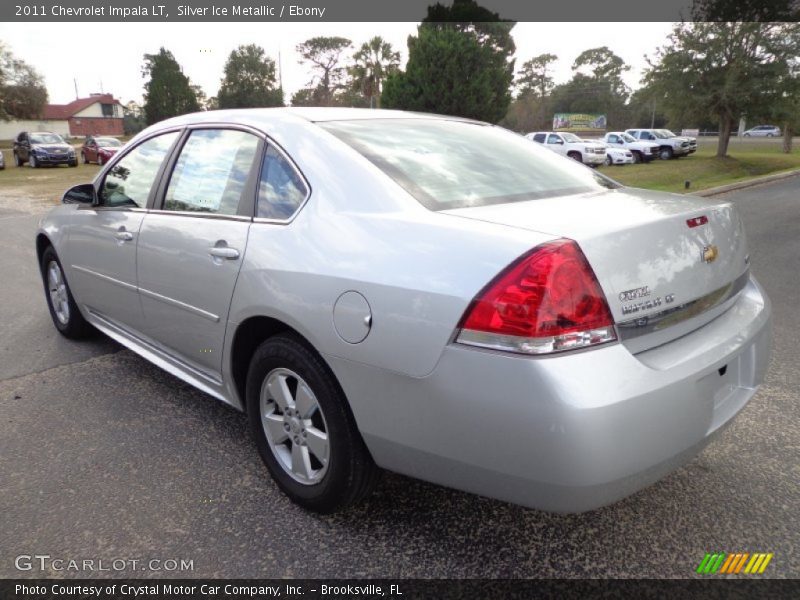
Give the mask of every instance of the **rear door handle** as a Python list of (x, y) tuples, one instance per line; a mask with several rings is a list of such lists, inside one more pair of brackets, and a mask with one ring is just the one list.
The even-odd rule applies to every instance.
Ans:
[(237, 249), (224, 246), (217, 246), (209, 248), (209, 254), (214, 257), (219, 258), (230, 260), (235, 260), (239, 258), (240, 254)]

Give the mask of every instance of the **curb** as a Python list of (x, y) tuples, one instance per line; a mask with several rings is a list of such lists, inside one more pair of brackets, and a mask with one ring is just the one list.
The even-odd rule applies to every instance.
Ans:
[(713, 188), (711, 188), (687, 193), (703, 197), (708, 197), (742, 189), (786, 179), (800, 175), (800, 169), (793, 170), (765, 176), (746, 180)]

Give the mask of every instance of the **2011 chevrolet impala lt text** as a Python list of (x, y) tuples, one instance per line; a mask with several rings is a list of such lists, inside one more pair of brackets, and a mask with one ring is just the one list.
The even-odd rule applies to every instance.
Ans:
[(367, 495), (382, 468), (491, 497), (557, 512), (583, 511), (608, 504), (650, 484), (695, 455), (748, 403), (765, 376), (770, 345), (770, 303), (752, 274), (741, 220), (731, 203), (625, 188), (588, 168), (497, 127), (461, 119), (399, 112), (349, 109), (257, 109), (186, 114), (143, 131), (105, 165), (93, 183), (74, 187), (39, 226), (36, 243), (47, 300), (56, 329), (74, 339), (97, 329), (197, 388), (248, 413), (257, 448), (278, 486), (300, 505), (323, 513), (343, 508)]

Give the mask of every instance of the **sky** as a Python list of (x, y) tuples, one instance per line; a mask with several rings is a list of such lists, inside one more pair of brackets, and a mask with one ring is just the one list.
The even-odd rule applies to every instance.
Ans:
[[(357, 47), (374, 35), (380, 35), (400, 51), (403, 65), (407, 59), (407, 37), (416, 33), (417, 23), (106, 23), (99, 26), (95, 23), (0, 23), (0, 39), (17, 56), (32, 65), (44, 76), (51, 103), (66, 103), (75, 99), (75, 82), (81, 98), (95, 92), (111, 93), (123, 103), (133, 100), (141, 104), (144, 80), (141, 75), (142, 58), (145, 53), (156, 53), (161, 45), (170, 50), (192, 82), (201, 86), (208, 97), (216, 96), (226, 59), (231, 51), (240, 44), (258, 43), (277, 62), (279, 53), (286, 100), (310, 81), (310, 68), (301, 64), (295, 46), (306, 39), (316, 36), (342, 36), (352, 40)], [(570, 80), (572, 61), (585, 49), (606, 45), (632, 67), (623, 78), (635, 90), (646, 65), (644, 56), (653, 54), (659, 46), (664, 44), (671, 29), (670, 23), (542, 23), (520, 22), (512, 31), (516, 46), (517, 69), (528, 58), (547, 52), (559, 56), (553, 72), (556, 84)]]

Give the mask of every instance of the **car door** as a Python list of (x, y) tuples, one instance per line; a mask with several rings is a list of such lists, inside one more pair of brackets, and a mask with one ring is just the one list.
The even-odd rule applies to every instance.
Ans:
[(85, 152), (87, 160), (91, 162), (97, 162), (97, 149), (96, 142), (93, 137), (86, 141), (86, 148)]
[(159, 175), (173, 146), (179, 138), (179, 131), (173, 131), (150, 138), (132, 148), (106, 171), (96, 184), (98, 204), (78, 207), (72, 217), (67, 244), (71, 286), (78, 301), (95, 314), (129, 330), (140, 330), (142, 326), (142, 312), (137, 290), (136, 267), (136, 250), (137, 238), (146, 209), (153, 196)]
[(27, 133), (21, 133), (18, 138), (17, 154), (22, 161), (28, 161), (30, 156), (30, 147), (29, 138)]
[(214, 378), (220, 378), (225, 330), (232, 295), (244, 254), (253, 212), (258, 175), (256, 166), (263, 153), (263, 141), (253, 133), (239, 129), (197, 128), (189, 131), (159, 194), (161, 198), (155, 209), (147, 214), (141, 228), (137, 252), (137, 273), (147, 335), (173, 356)]
[(563, 140), (560, 135), (554, 134), (548, 134), (547, 141), (547, 147), (551, 150), (560, 154), (566, 155), (566, 149), (565, 144)]

